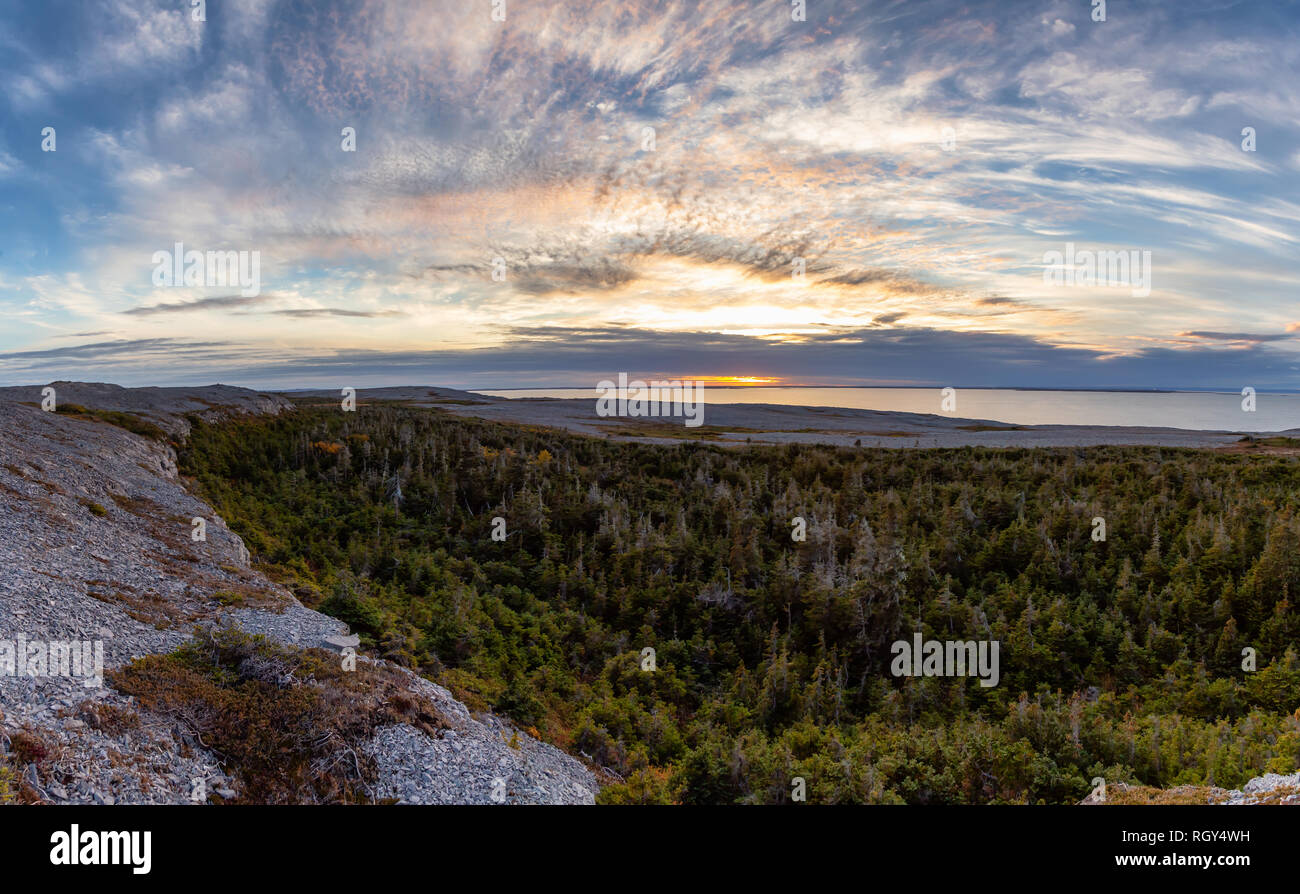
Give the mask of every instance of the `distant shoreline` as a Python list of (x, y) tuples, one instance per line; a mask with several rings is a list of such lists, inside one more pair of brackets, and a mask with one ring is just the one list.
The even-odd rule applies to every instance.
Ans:
[[(1168, 446), (1300, 455), (1300, 426), (1252, 429), (1232, 424), (1203, 428), (1184, 428), (1146, 424), (1114, 425), (1009, 422), (970, 412), (950, 415), (932, 412), (757, 403), (710, 403), (702, 427), (685, 428), (679, 420), (599, 415), (595, 401), (580, 397), (543, 400), (517, 400), (436, 386), (406, 386), (391, 388), (360, 388), (355, 394), (358, 404), (390, 402), (511, 424), (559, 429), (618, 440), (665, 444), (699, 441), (721, 446), (806, 443), (848, 447), (930, 448), (971, 447), (1017, 448), (1038, 447)], [(287, 399), (339, 401), (340, 391), (332, 389), (260, 392), (222, 385), (187, 388), (123, 388), (109, 383), (56, 382), (59, 402), (139, 416), (183, 435), (188, 429), (187, 415), (227, 407), (239, 412), (280, 412), (291, 405)], [(23, 403), (38, 410), (46, 385), (0, 388), (0, 401)]]
[[(1280, 438), (1284, 441), (1266, 447), (1291, 452), (1300, 449), (1300, 426), (1256, 429), (1229, 424), (1187, 429), (1146, 424), (1104, 425), (1080, 423), (1013, 423), (968, 412), (959, 414), (790, 404), (709, 402), (702, 426), (688, 429), (678, 420), (600, 416), (595, 402), (573, 388), (574, 397), (510, 398), (441, 387), (410, 386), (357, 390), (357, 401), (392, 401), (458, 415), (536, 427), (545, 427), (620, 440), (665, 444), (698, 441), (720, 446), (803, 443), (850, 447), (887, 447), (891, 448), (1160, 446), (1200, 448), (1240, 449), (1253, 438)], [(316, 391), (309, 396), (334, 400), (338, 392)]]
[[(953, 385), (957, 390), (984, 391), (1141, 394), (1239, 394), (1240, 390), (1204, 388), (1082, 388), (1015, 386), (975, 386)], [(745, 391), (763, 389), (815, 389), (819, 390), (840, 389), (863, 390), (937, 390), (948, 386), (936, 385), (822, 385), (812, 384), (790, 385), (748, 385), (710, 384), (705, 381), (705, 386), (711, 390), (730, 390)], [(469, 387), (462, 389), (472, 393), (480, 393), (508, 391), (580, 391), (595, 392), (595, 384), (583, 386), (521, 386), (499, 387)], [(1257, 388), (1256, 392), (1260, 394), (1300, 395), (1300, 390)]]

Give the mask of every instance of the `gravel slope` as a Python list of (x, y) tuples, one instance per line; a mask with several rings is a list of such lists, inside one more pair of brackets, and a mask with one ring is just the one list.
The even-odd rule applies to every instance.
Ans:
[[(40, 387), (0, 391), (0, 641), (102, 640), (105, 669), (120, 666), (136, 657), (173, 650), (187, 639), (195, 624), (234, 624), (292, 646), (319, 647), (324, 636), (347, 633), (344, 624), (307, 608), (250, 566), (247, 549), (210, 507), (184, 490), (171, 448), (102, 423), (48, 413), (20, 402), (40, 399)], [(142, 714), (139, 728), (111, 732), (95, 728), (102, 703), (136, 709), (121, 695), (74, 677), (8, 675), (0, 668), (0, 750), (11, 751), (14, 735), (26, 726), (53, 746), (42, 772), (29, 762), (23, 769), (27, 784), (49, 801), (79, 803), (189, 803), (194, 779), (204, 779), (207, 790), (233, 797), (235, 783), (222, 774), (215, 758), (187, 732), (163, 718)], [(492, 716), (475, 716), (441, 687), (403, 670), (413, 691), (431, 698), (452, 727), (435, 738), (405, 724), (380, 728), (366, 748), (381, 769), (377, 795), (415, 803), (500, 803), (560, 803), (593, 803), (598, 786), (593, 774), (575, 759)], [(289, 406), (282, 398), (222, 386), (192, 389), (121, 389), (114, 386), (56, 383), (60, 401), (146, 414), (165, 430), (184, 436), (184, 413), (281, 412)], [(213, 596), (221, 590), (252, 594), (251, 602), (235, 609)], [(207, 542), (191, 541), (191, 518), (206, 519)]]

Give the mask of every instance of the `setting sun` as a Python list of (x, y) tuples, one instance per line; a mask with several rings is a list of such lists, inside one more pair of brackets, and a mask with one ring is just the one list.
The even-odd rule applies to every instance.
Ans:
[(717, 386), (750, 386), (780, 384), (781, 379), (752, 376), (702, 376), (693, 378), (698, 381)]

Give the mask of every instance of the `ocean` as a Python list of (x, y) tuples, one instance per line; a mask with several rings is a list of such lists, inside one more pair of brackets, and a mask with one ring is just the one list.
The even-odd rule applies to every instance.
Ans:
[[(1254, 411), (1243, 410), (1243, 396), (1238, 392), (1194, 392), (1070, 391), (957, 388), (955, 411), (946, 415), (1024, 425), (1062, 424), (1068, 425), (1139, 426), (1256, 433), (1300, 428), (1300, 393), (1257, 393)], [(906, 388), (705, 386), (705, 403), (757, 403), (848, 408), (940, 414), (942, 396), (939, 388)], [(477, 393), (513, 398), (596, 398), (596, 388), (478, 390)]]

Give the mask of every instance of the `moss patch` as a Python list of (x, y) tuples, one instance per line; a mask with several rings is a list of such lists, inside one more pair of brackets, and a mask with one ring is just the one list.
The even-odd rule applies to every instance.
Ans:
[(141, 416), (135, 414), (117, 411), (90, 409), (80, 405), (71, 403), (63, 403), (56, 406), (55, 410), (58, 414), (91, 421), (96, 421), (116, 426), (137, 435), (158, 441), (167, 441), (167, 435), (160, 427)]

